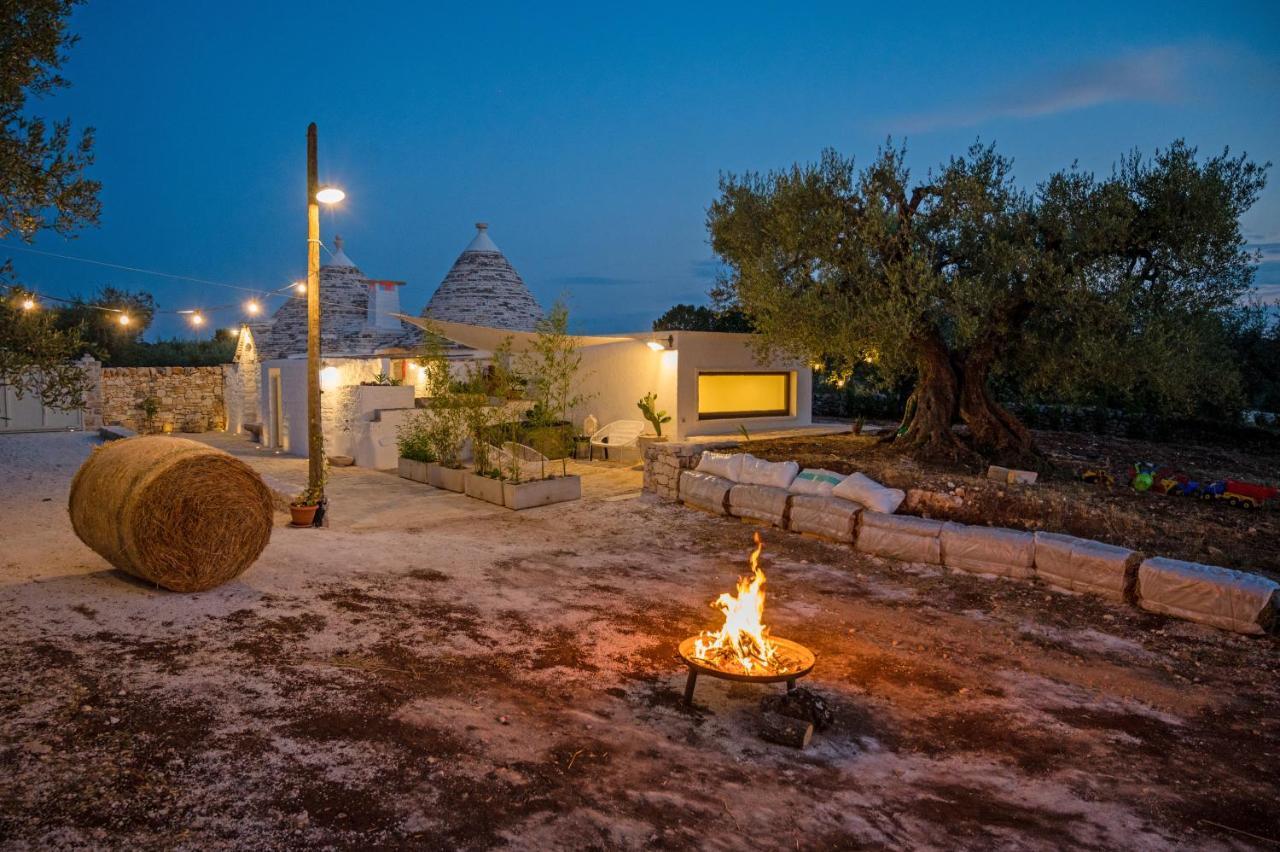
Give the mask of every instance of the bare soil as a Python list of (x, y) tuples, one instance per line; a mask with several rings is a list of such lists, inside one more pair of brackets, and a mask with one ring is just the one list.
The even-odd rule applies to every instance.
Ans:
[[(334, 471), (334, 527), (323, 531), (277, 528), (261, 561), (236, 581), (197, 596), (152, 589), (113, 570), (73, 537), (63, 509), (70, 477), (90, 446), (82, 435), (1, 437), (0, 662), (0, 844), (7, 848), (891, 849), (1264, 849), (1280, 840), (1280, 641), (1231, 634), (1035, 586), (862, 557), (840, 546), (766, 529), (767, 617), (776, 633), (813, 648), (819, 664), (806, 683), (829, 700), (837, 720), (803, 752), (765, 743), (755, 735), (761, 697), (773, 689), (701, 679), (693, 709), (680, 704), (685, 672), (673, 657), (679, 641), (717, 621), (708, 604), (745, 569), (751, 527), (637, 496), (613, 472), (584, 477), (585, 500), (516, 514), (363, 470)], [(301, 471), (301, 460), (250, 459), (271, 475)]]
[(1146, 553), (1242, 569), (1280, 579), (1280, 505), (1275, 501), (1260, 509), (1233, 508), (1221, 502), (1134, 492), (1119, 476), (1114, 487), (1083, 483), (1077, 474), (1086, 467), (1105, 466), (1121, 472), (1133, 462), (1146, 461), (1175, 468), (1202, 482), (1230, 478), (1280, 486), (1280, 439), (1272, 449), (1258, 446), (1247, 451), (1221, 447), (1174, 445), (1079, 433), (1038, 431), (1034, 435), (1049, 464), (1035, 485), (1010, 485), (987, 480), (982, 471), (941, 464), (923, 464), (894, 451), (891, 445), (868, 436), (840, 435), (743, 443), (743, 450), (770, 460), (794, 459), (806, 467), (823, 467), (843, 473), (860, 471), (888, 485), (910, 492), (902, 512), (972, 524), (1061, 532), (1129, 547)]

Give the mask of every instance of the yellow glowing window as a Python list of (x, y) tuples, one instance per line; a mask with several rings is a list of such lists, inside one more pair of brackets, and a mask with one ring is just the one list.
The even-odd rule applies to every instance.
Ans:
[(698, 419), (776, 416), (788, 416), (791, 412), (790, 372), (708, 372), (698, 374)]

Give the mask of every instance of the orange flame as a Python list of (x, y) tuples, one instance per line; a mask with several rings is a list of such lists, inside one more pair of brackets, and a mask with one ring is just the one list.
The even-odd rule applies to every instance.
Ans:
[(740, 669), (743, 674), (763, 674), (776, 667), (777, 649), (768, 636), (768, 628), (763, 622), (765, 595), (763, 588), (766, 578), (758, 562), (764, 545), (757, 531), (754, 535), (755, 548), (750, 557), (751, 577), (739, 577), (736, 595), (723, 593), (710, 605), (724, 613), (724, 624), (718, 632), (705, 631), (697, 639), (694, 646), (694, 657), (726, 670)]

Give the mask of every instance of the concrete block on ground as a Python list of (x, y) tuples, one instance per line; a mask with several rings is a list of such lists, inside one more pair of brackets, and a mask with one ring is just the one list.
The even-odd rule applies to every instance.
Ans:
[(793, 493), (788, 518), (788, 530), (799, 533), (807, 533), (850, 545), (856, 538), (858, 518), (864, 509), (860, 504), (834, 497)]
[(785, 529), (790, 495), (788, 488), (757, 484), (736, 484), (731, 489), (729, 495), (729, 513), (733, 516), (763, 521)]
[(1142, 554), (1127, 548), (1056, 533), (1035, 532), (1035, 573), (1052, 586), (1066, 590), (1093, 593), (1116, 601), (1129, 601), (1133, 599), (1138, 567), (1142, 560)]
[(1009, 482), (1010, 469), (1002, 466), (990, 465), (986, 474), (986, 478), (994, 481), (1005, 482)]
[(944, 524), (940, 536), (943, 565), (972, 573), (988, 574), (1021, 579), (1030, 578), (1034, 573), (1035, 538), (1033, 534), (1004, 528), (972, 526), (949, 522)]
[(118, 425), (104, 425), (99, 430), (99, 437), (104, 441), (110, 441), (123, 439), (133, 437), (137, 434), (134, 430)]
[(732, 481), (709, 473), (691, 470), (683, 470), (680, 477), (678, 497), (682, 503), (719, 514), (727, 514), (729, 493), (734, 484)]
[(1157, 557), (1144, 560), (1138, 570), (1138, 607), (1148, 611), (1170, 615), (1242, 633), (1262, 633), (1273, 623), (1280, 593), (1280, 584), (1260, 576), (1224, 568), (1165, 558)]
[(869, 511), (863, 511), (856, 540), (856, 549), (862, 552), (903, 561), (941, 564), (941, 550), (940, 535), (943, 525), (943, 521)]

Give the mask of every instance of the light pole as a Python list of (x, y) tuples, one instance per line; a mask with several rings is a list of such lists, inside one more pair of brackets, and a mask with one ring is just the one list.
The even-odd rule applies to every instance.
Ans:
[(311, 122), (307, 132), (307, 202), (308, 222), (306, 291), (307, 301), (307, 391), (308, 417), (308, 491), (319, 507), (314, 524), (321, 526), (326, 508), (324, 493), (324, 457), (319, 376), (321, 349), (321, 311), (319, 278), (320, 258), (319, 203), (332, 204), (342, 200), (344, 193), (339, 189), (320, 186), (318, 179), (317, 134), (316, 123)]

